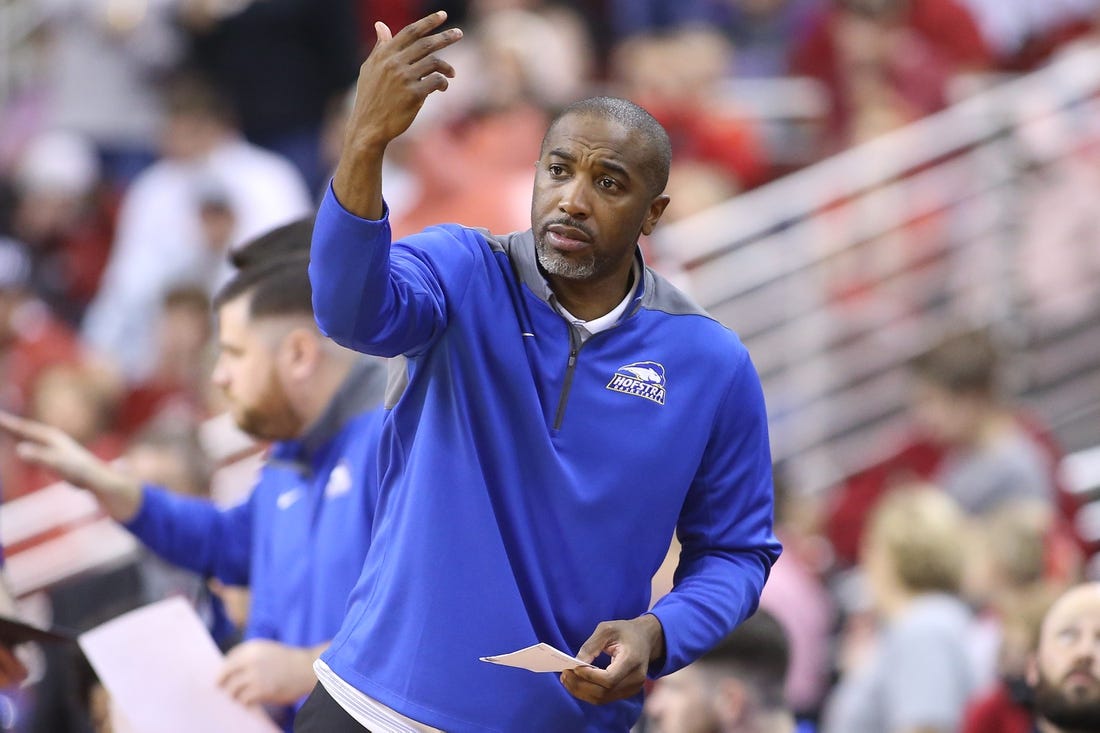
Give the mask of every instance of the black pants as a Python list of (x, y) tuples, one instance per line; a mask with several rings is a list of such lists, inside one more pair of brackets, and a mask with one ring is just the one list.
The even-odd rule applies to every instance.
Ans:
[(294, 726), (294, 733), (370, 733), (342, 708), (327, 692), (322, 685), (318, 683), (296, 716)]

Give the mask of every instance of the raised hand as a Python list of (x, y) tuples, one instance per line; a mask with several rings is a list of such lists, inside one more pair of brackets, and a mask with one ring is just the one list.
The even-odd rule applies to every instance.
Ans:
[(446, 12), (439, 11), (410, 24), (393, 36), (385, 23), (375, 23), (378, 41), (361, 68), (357, 85), (355, 102), (347, 123), (343, 149), (334, 180), (334, 191), (341, 202), (351, 213), (374, 219), (381, 217), (381, 161), (386, 145), (406, 131), (431, 93), (445, 90), (455, 73), (453, 67), (434, 54), (460, 40), (463, 32), (456, 29), (433, 33), (446, 19)]
[(127, 521), (135, 516), (141, 505), (142, 498), (140, 482), (114, 468), (94, 455), (64, 432), (54, 427), (0, 412), (0, 430), (7, 432), (18, 440), (16, 454), (25, 461), (52, 470), (65, 480), (79, 487), (90, 490), (109, 514), (118, 521)]

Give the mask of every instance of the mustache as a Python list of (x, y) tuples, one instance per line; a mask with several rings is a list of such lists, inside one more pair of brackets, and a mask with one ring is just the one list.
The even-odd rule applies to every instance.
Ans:
[(1073, 666), (1065, 675), (1062, 681), (1064, 682), (1074, 675), (1082, 675), (1086, 676), (1094, 683), (1100, 684), (1100, 680), (1092, 672), (1092, 667), (1091, 663), (1081, 663)]
[(594, 239), (594, 235), (584, 223), (570, 217), (563, 218), (547, 222), (542, 228), (543, 233), (547, 232), (551, 226), (559, 225), (575, 229), (585, 234), (590, 240)]

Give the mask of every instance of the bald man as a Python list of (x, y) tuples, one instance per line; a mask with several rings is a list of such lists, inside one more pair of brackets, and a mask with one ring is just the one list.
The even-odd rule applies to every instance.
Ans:
[(1034, 689), (1038, 733), (1093, 733), (1100, 730), (1100, 583), (1087, 583), (1072, 588), (1058, 599), (1044, 618), (1037, 652), (1028, 669), (1028, 682)]

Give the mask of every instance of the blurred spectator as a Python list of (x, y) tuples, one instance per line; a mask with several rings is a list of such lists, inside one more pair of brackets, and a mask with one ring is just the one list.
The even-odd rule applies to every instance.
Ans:
[(1071, 589), (1057, 600), (1043, 620), (1037, 652), (1028, 671), (1028, 682), (1033, 687), (1038, 731), (1042, 733), (1082, 733), (1100, 730), (1100, 584), (1090, 583)]
[(669, 2), (665, 0), (608, 0), (608, 14), (617, 41), (625, 40), (635, 36), (653, 34), (675, 29), (704, 20), (706, 16), (706, 4), (704, 0), (684, 0), (680, 2)]
[(354, 84), (363, 57), (355, 0), (270, 0), (227, 3), (216, 0), (178, 0), (181, 19), (191, 35), (191, 64), (204, 75), (221, 86), (239, 115), (240, 129), (249, 141), (279, 153), (294, 164), (313, 193), (320, 191), (329, 172), (320, 166), (320, 134), (324, 118)]
[[(1056, 469), (1061, 454), (1047, 431), (1033, 420), (1015, 411), (1001, 396), (998, 349), (988, 334), (974, 332), (950, 336), (912, 362), (913, 382), (910, 404), (915, 433), (890, 456), (846, 480), (835, 494), (825, 529), (843, 565), (855, 560), (866, 515), (878, 500), (900, 481), (927, 480), (943, 487), (968, 513), (990, 512), (1006, 501), (1034, 498), (1060, 510), (1056, 530), (1063, 538), (1069, 536), (1069, 520), (1075, 511), (1075, 500), (1061, 484)], [(1073, 547), (1053, 537), (1065, 550), (1050, 559), (1068, 561)], [(1050, 567), (1050, 572), (1065, 574), (1066, 567)]]
[(1011, 606), (1003, 605), (1000, 610), (1000, 621), (1002, 628), (1001, 642), (997, 662), (998, 680), (994, 687), (973, 699), (968, 707), (960, 733), (1033, 733), (1035, 727), (1032, 692), (1026, 681), (1027, 667), (1037, 648), (1040, 624), (1055, 598), (1054, 589), (1045, 589), (1031, 595), (1018, 598)]
[[(1100, 148), (1091, 134), (1070, 150), (1063, 150), (1067, 140), (1081, 140), (1080, 122), (1094, 117), (1088, 113), (1082, 118), (1051, 115), (1020, 130), (1018, 136), (1029, 170), (1022, 187), (1019, 237), (1014, 270), (1019, 273), (1022, 297), (1028, 299), (1046, 327), (1054, 330), (1090, 317), (1097, 305), (1096, 279), (1100, 276), (1100, 247), (1096, 246), (1096, 232), (1100, 230), (1100, 212), (1093, 202), (1100, 185)], [(1040, 100), (1024, 99), (1023, 104), (1044, 104)]]
[(989, 47), (995, 56), (999, 68), (1015, 71), (1031, 70), (1044, 61), (1060, 46), (1087, 33), (1090, 29), (1092, 18), (1100, 9), (1096, 0), (1045, 0), (1039, 3), (1032, 0), (963, 0), (974, 16)]
[(0, 229), (28, 246), (32, 261), (29, 287), (68, 323), (76, 324), (96, 292), (110, 252), (117, 199), (100, 180), (100, 164), (95, 150), (86, 138), (74, 133), (52, 132), (35, 136), (18, 155), (13, 172), (9, 220), (0, 222)]
[(13, 240), (0, 238), (0, 409), (23, 413), (28, 403), (35, 380), (48, 365), (75, 363), (81, 360), (82, 352), (72, 331), (52, 315), (48, 307), (30, 291), (32, 263), (27, 247)]
[(152, 374), (129, 389), (118, 408), (114, 426), (122, 433), (129, 435), (151, 422), (193, 421), (207, 416), (205, 407), (209, 372), (212, 367), (212, 345), (213, 325), (210, 313), (210, 299), (204, 289), (182, 286), (171, 290), (165, 295), (157, 328), (155, 353), (151, 355), (154, 365)]
[[(93, 371), (82, 365), (51, 365), (36, 376), (27, 413), (31, 419), (64, 431), (98, 458), (110, 461), (119, 456), (125, 445), (123, 437), (110, 430), (110, 417), (115, 395)], [(59, 476), (50, 469), (20, 462), (11, 468), (13, 474), (10, 492), (5, 498), (22, 495), (44, 487), (59, 480)]]
[(183, 49), (181, 37), (174, 23), (175, 0), (146, 0), (142, 2), (89, 2), (85, 0), (43, 0), (36, 4), (46, 22), (48, 62), (46, 66), (44, 129), (59, 129), (81, 134), (93, 142), (102, 156), (106, 178), (121, 189), (155, 158), (156, 138), (161, 122), (161, 107), (157, 89), (166, 74), (174, 69)]
[(1023, 611), (1034, 610), (1036, 599), (1048, 598), (1059, 589), (1079, 578), (1052, 581), (1048, 578), (1051, 526), (1055, 516), (1047, 503), (1030, 500), (1015, 500), (1007, 502), (989, 514), (974, 519), (964, 589), (969, 604), (979, 612), (979, 626), (973, 637), (978, 646), (979, 680), (982, 690), (1007, 673), (1004, 666), (1007, 657), (1009, 672), (1023, 679), (1023, 661), (1030, 650), (1026, 645), (1021, 651), (1020, 639), (1010, 639), (1007, 628)]
[(876, 510), (867, 531), (862, 564), (870, 592), (872, 607), (882, 626), (862, 658), (846, 658), (841, 678), (826, 707), (822, 730), (827, 733), (950, 733), (956, 731), (975, 685), (975, 673), (968, 649), (972, 623), (971, 613), (958, 596), (964, 570), (966, 525), (965, 517), (947, 494), (925, 486), (895, 490)]
[(783, 693), (788, 666), (788, 642), (783, 626), (766, 611), (761, 610), (742, 623), (712, 650), (690, 665), (657, 681), (644, 706), (646, 720), (656, 724), (656, 733), (793, 733), (795, 729), (794, 717), (787, 708)]
[(702, 0), (705, 11), (703, 20), (722, 30), (732, 43), (735, 51), (732, 73), (739, 77), (778, 77), (790, 75), (790, 66), (794, 51), (809, 34), (823, 8), (830, 0)]
[(115, 359), (130, 380), (140, 380), (154, 369), (156, 315), (166, 292), (179, 285), (190, 284), (211, 288), (228, 275), (225, 251), (271, 228), (306, 214), (312, 204), (297, 172), (284, 159), (241, 140), (226, 102), (211, 89), (192, 79), (181, 80), (170, 88), (167, 98), (168, 118), (162, 143), (165, 157), (141, 174), (123, 199), (116, 238), (100, 292), (86, 316), (83, 331), (91, 346)]
[[(713, 99), (716, 87), (731, 66), (733, 50), (728, 41), (717, 31), (700, 28), (686, 28), (662, 35), (638, 36), (622, 43), (616, 50), (613, 62), (613, 78), (621, 87), (618, 92), (646, 108), (667, 130), (673, 146), (675, 165), (684, 163), (711, 167), (725, 176), (727, 189), (737, 192), (760, 184), (768, 176), (767, 161), (762, 142), (747, 119), (729, 108), (716, 108)], [(679, 197), (671, 188), (668, 192), (674, 202)]]
[(818, 535), (809, 512), (804, 512), (804, 505), (812, 498), (794, 495), (783, 472), (777, 469), (775, 473), (775, 533), (784, 546), (784, 552), (774, 565), (760, 600), (760, 608), (771, 613), (783, 626), (789, 639), (790, 667), (786, 682), (785, 697), (788, 706), (801, 717), (816, 718), (829, 682), (832, 635), (836, 620), (835, 604), (819, 576), (828, 559), (825, 540)]
[(946, 85), (952, 74), (987, 69), (991, 59), (973, 17), (955, 0), (833, 0), (831, 7), (821, 14), (801, 47), (796, 50), (792, 64), (794, 73), (821, 79), (832, 97), (831, 127), (834, 148), (842, 148), (894, 128), (941, 108), (946, 102)]
[[(32, 409), (35, 401), (45, 399), (50, 389), (41, 389), (39, 384), (50, 371), (83, 365), (89, 370), (93, 368), (73, 332), (63, 323), (54, 317), (47, 306), (30, 292), (31, 260), (24, 246), (14, 241), (0, 238), (0, 409), (23, 414)], [(46, 477), (29, 477), (12, 456), (13, 444), (0, 435), (0, 482), (6, 500), (42, 484)], [(110, 393), (115, 388), (96, 364), (96, 381), (103, 394)], [(86, 407), (76, 403), (72, 408), (75, 417)], [(65, 412), (66, 405), (57, 406), (57, 411)]]

